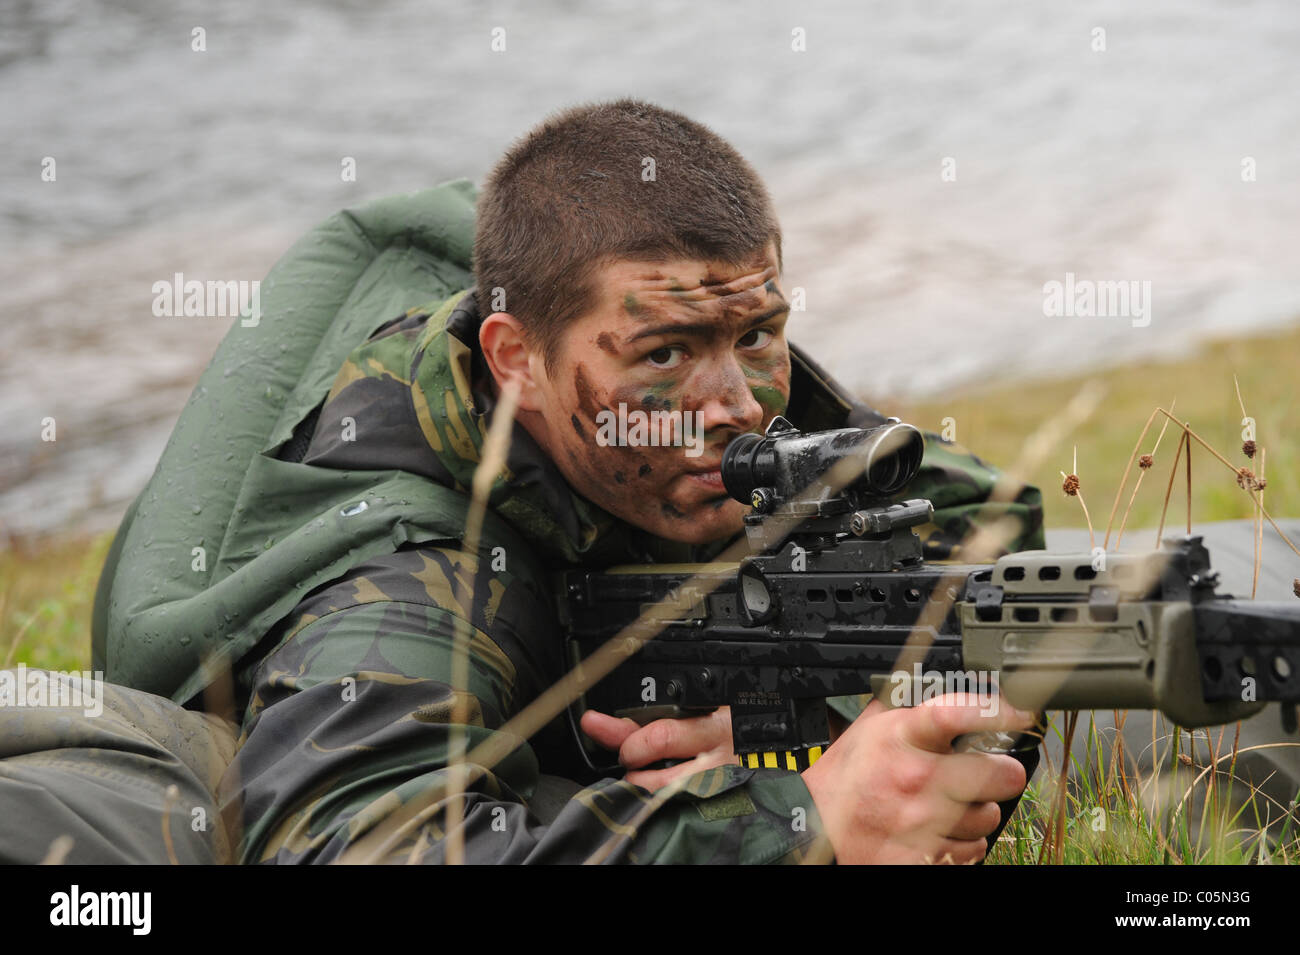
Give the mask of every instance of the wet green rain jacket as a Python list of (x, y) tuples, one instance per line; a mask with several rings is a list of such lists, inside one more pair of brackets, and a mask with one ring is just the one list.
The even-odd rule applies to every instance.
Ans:
[[(617, 779), (592, 779), (562, 718), (527, 740), (503, 737), (498, 728), (568, 669), (547, 575), (560, 567), (705, 559), (713, 553), (662, 540), (623, 523), (576, 494), (521, 426), (515, 426), (505, 472), (494, 485), (476, 558), (460, 552), (471, 483), (493, 403), (477, 341), (478, 312), (472, 291), (473, 189), (463, 180), (338, 214), (297, 242), (261, 285), (261, 312), (234, 325), (185, 408), (155, 474), (127, 514), (108, 560), (94, 612), (94, 663), (111, 680), (200, 708), (213, 686), (230, 685), (243, 721), (238, 754), (222, 785), (223, 814), (242, 831), (242, 861), (443, 861), (446, 857), (452, 746), (509, 743), (476, 764), (458, 834), (469, 862), (798, 862), (821, 829), (814, 805), (799, 774), (728, 766), (698, 774), (667, 799)], [(1013, 511), (1026, 527), (1013, 549), (1042, 547), (1040, 494), (1030, 487), (1011, 505), (985, 505), (998, 472), (958, 447), (927, 433), (926, 464), (901, 497), (929, 496), (936, 508), (934, 523), (920, 529), (928, 558), (948, 557), (973, 520)], [(884, 417), (853, 399), (794, 347), (790, 419), (804, 429), (877, 424)], [(469, 639), (468, 682), (453, 695), (452, 648), (459, 626)]]

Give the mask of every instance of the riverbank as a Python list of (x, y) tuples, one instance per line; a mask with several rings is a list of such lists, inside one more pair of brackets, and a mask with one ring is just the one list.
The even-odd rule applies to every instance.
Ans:
[[(1123, 473), (1141, 431), (1156, 406), (1168, 408), (1235, 466), (1260, 471), (1260, 460), (1243, 457), (1243, 416), (1232, 378), (1236, 374), (1247, 414), (1254, 418), (1256, 445), (1266, 452), (1264, 506), (1275, 516), (1300, 516), (1300, 446), (1293, 437), (1300, 425), (1300, 409), (1294, 400), (1300, 376), (1300, 327), (1299, 323), (1274, 334), (1211, 340), (1184, 359), (1118, 366), (1093, 374), (1020, 381), (1014, 379), (960, 392), (940, 400), (892, 402), (880, 409), (926, 430), (941, 432), (950, 424), (959, 443), (1001, 469), (1009, 469), (1018, 458), (1028, 435), (1067, 405), (1089, 379), (1098, 381), (1106, 393), (1093, 417), (1083, 423), (1027, 479), (1043, 491), (1046, 526), (1085, 526), (1078, 499), (1063, 494), (1061, 471), (1072, 472), (1077, 448), (1077, 475), (1096, 530), (1104, 529)], [(1253, 506), (1229, 469), (1197, 443), (1192, 452), (1192, 517), (1198, 522), (1254, 517)], [(1158, 526), (1180, 430), (1170, 425), (1129, 516), (1129, 527)], [(1167, 526), (1186, 520), (1186, 480), (1181, 462), (1168, 507)], [(1159, 414), (1139, 452), (1151, 452), (1164, 418)], [(1117, 527), (1129, 497), (1127, 490), (1116, 517)], [(1138, 472), (1136, 466), (1129, 480), (1130, 491)]]

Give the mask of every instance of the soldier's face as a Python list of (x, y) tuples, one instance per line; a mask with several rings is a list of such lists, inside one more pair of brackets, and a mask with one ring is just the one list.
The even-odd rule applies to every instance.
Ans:
[(789, 395), (790, 363), (784, 328), (790, 310), (779, 283), (774, 245), (740, 267), (686, 260), (658, 263), (620, 262), (606, 267), (598, 277), (598, 305), (569, 328), (555, 372), (541, 382), (547, 450), (575, 490), (611, 513), (658, 536), (683, 542), (704, 543), (737, 533), (747, 507), (731, 499), (723, 488), (719, 468), (724, 448), (736, 435), (764, 428), (776, 414), (784, 412)]

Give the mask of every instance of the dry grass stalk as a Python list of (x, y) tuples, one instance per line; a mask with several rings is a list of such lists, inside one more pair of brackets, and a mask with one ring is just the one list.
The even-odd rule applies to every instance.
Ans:
[(74, 844), (74, 839), (70, 835), (64, 834), (55, 838), (51, 843), (46, 855), (40, 865), (63, 865)]
[[(1235, 467), (1220, 453), (1184, 423), (1178, 421), (1167, 411), (1162, 408), (1157, 410), (1164, 414), (1184, 429), (1184, 437), (1195, 440), (1225, 466), (1235, 474), (1239, 474), (1239, 469)], [(1242, 488), (1248, 493), (1279, 536), (1297, 556), (1300, 556), (1300, 548), (1285, 534), (1260, 501), (1257, 495), (1262, 488), (1249, 485)]]
[[(1239, 469), (1237, 483), (1244, 488), (1248, 485), (1260, 492), (1255, 511), (1254, 559), (1252, 583), (1252, 600), (1256, 596), (1259, 572), (1262, 560), (1262, 540), (1263, 526), (1262, 503), (1262, 491), (1266, 484), (1264, 477), (1264, 450), (1258, 448), (1254, 439), (1245, 439), (1242, 448), (1243, 455), (1248, 459), (1253, 460), (1258, 450), (1260, 471), (1258, 480), (1245, 468)], [(1237, 377), (1234, 373), (1234, 386), (1241, 411), (1243, 424), (1250, 420), (1244, 405)]]
[(164, 796), (164, 801), (161, 813), (161, 821), (162, 835), (166, 852), (171, 865), (180, 865), (179, 861), (176, 855), (170, 828), (171, 811), (179, 799), (179, 789), (174, 783), (167, 787)]
[[(1167, 418), (1163, 423), (1161, 430), (1150, 453), (1141, 455), (1138, 461), (1140, 471), (1127, 505), (1117, 533), (1116, 548), (1120, 547), (1126, 524), (1145, 474), (1153, 467), (1156, 454), (1169, 425)], [(1108, 546), (1110, 527), (1108, 522), (1107, 533), (1103, 546)], [(1123, 490), (1123, 483), (1116, 493), (1116, 504)], [(1148, 422), (1148, 427), (1158, 412), (1153, 410), (1151, 418)], [(1171, 410), (1176, 406), (1176, 397), (1171, 403)], [(1127, 481), (1127, 470), (1123, 480)], [(1113, 521), (1114, 506), (1111, 513)], [(1147, 432), (1144, 427), (1143, 436)], [(1130, 458), (1130, 468), (1132, 462)]]
[(1155, 543), (1155, 549), (1159, 550), (1173, 484), (1178, 471), (1178, 467), (1184, 447), (1188, 442), (1188, 435), (1186, 429), (1180, 439), (1171, 471), (1161, 511), (1161, 515)]
[(1063, 492), (1068, 496), (1077, 497), (1083, 510), (1090, 536), (1090, 550), (1095, 548), (1095, 536), (1086, 504), (1081, 489), (1081, 482), (1077, 474), (1077, 445), (1074, 450), (1073, 471), (1068, 475), (1061, 471), (1063, 482)]
[(1103, 542), (1103, 547), (1108, 547), (1110, 533), (1118, 507), (1119, 502), (1133, 465), (1138, 456), (1141, 444), (1145, 437), (1158, 412), (1158, 408), (1151, 414), (1139, 435), (1123, 473), (1120, 485), (1116, 492), (1108, 522), (1105, 536)]
[(1259, 449), (1260, 482), (1258, 488), (1259, 492), (1255, 520), (1254, 560), (1251, 595), (1253, 600), (1256, 596), (1258, 581), (1262, 559), (1262, 549), (1263, 519), (1262, 515), (1265, 459), (1266, 449)]
[(1068, 792), (1067, 785), (1070, 763), (1070, 753), (1078, 721), (1078, 711), (1068, 711), (1066, 715), (1066, 726), (1064, 739), (1063, 758), (1059, 773), (1047, 830), (1044, 834), (1037, 864), (1043, 864), (1049, 857), (1057, 865), (1062, 861), (1064, 849), (1066, 804)]
[[(26, 633), (31, 627), (37, 618), (37, 613), (33, 612), (21, 626), (13, 637), (7, 652), (3, 665), (0, 669), (8, 669), (11, 667), (18, 648), (22, 640)], [(0, 605), (1, 611), (4, 605)]]
[[(502, 387), (471, 483), (471, 499), (461, 551), (461, 569), (471, 582), (466, 595), (464, 580), (458, 577), (456, 582), (457, 602), (467, 608), (474, 606), (473, 582), (477, 580), (479, 564), (479, 544), (490, 490), (505, 466), (520, 395), (519, 384), (511, 379)], [(447, 809), (446, 861), (450, 864), (462, 864), (464, 857), (463, 832), (464, 794), (469, 782), (465, 767), (466, 725), (469, 718), (468, 698), (470, 627), (467, 610), (465, 616), (457, 615), (451, 667), (452, 712), (449, 736), (451, 757)]]

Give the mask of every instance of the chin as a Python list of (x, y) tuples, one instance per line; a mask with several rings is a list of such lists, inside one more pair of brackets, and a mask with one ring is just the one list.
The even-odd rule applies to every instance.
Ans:
[(664, 526), (653, 531), (657, 536), (687, 544), (701, 545), (729, 539), (743, 531), (743, 515), (748, 509), (739, 503), (728, 499), (720, 508), (714, 509), (710, 503), (693, 510), (686, 519), (667, 522)]

